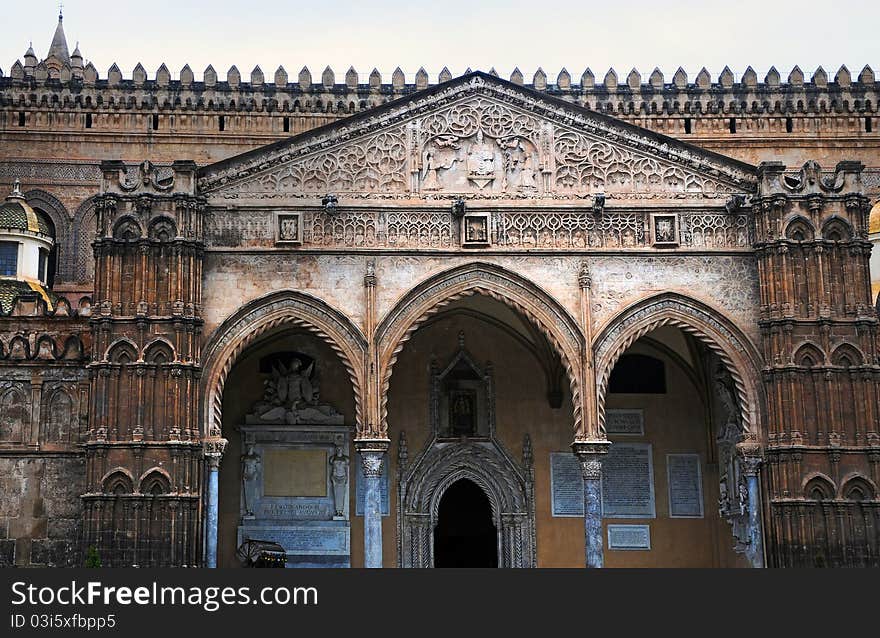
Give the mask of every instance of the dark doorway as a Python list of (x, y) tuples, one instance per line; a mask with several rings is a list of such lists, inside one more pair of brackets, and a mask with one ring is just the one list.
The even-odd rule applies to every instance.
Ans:
[(434, 567), (498, 567), (497, 544), (497, 532), (493, 523), (490, 503), (484, 491), (470, 480), (462, 479), (451, 485), (441, 498), (438, 515), (438, 523), (434, 531)]

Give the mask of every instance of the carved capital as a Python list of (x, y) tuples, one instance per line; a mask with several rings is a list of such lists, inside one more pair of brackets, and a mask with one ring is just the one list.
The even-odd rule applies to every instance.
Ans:
[(611, 444), (608, 440), (584, 440), (572, 442), (572, 448), (580, 463), (583, 477), (584, 480), (599, 480), (601, 477), (602, 461), (603, 456), (607, 454)]
[(365, 478), (377, 478), (381, 477), (386, 459), (387, 452), (390, 446), (390, 440), (386, 439), (360, 439), (355, 442), (355, 447), (360, 456)]
[(757, 476), (760, 467), (763, 461), (763, 457), (760, 445), (755, 440), (747, 440), (737, 444), (736, 449), (741, 461), (743, 472), (748, 476)]
[(210, 439), (203, 442), (203, 449), (205, 458), (209, 468), (212, 470), (218, 469), (222, 457), (228, 442), (226, 439), (220, 438)]
[(578, 284), (581, 289), (587, 289), (591, 287), (592, 282), (591, 271), (590, 273), (589, 262), (583, 261), (580, 265), (578, 276)]

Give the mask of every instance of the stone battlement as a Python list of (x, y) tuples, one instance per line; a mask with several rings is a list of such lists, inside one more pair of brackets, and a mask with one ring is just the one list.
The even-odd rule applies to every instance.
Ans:
[[(209, 65), (198, 82), (192, 69), (186, 64), (175, 80), (165, 63), (151, 77), (140, 63), (127, 78), (115, 63), (102, 78), (91, 63), (83, 65), (81, 57), (73, 57), (70, 64), (53, 64), (54, 60), (24, 64), (16, 60), (9, 76), (0, 76), (0, 107), (37, 107), (50, 104), (56, 108), (200, 109), (242, 111), (276, 111), (334, 113), (362, 110), (454, 78), (445, 67), (433, 82), (423, 67), (410, 83), (399, 66), (388, 81), (375, 69), (365, 78), (351, 67), (341, 78), (328, 66), (317, 79), (306, 66), (293, 79), (281, 65), (269, 79), (258, 65), (245, 78), (235, 65), (228, 70), (224, 79)], [(809, 78), (796, 66), (783, 83), (781, 74), (772, 66), (761, 83), (751, 66), (739, 78), (727, 67), (714, 79), (704, 67), (693, 80), (679, 67), (669, 82), (658, 68), (645, 79), (635, 68), (623, 78), (612, 68), (600, 79), (588, 68), (576, 79), (563, 68), (553, 82), (540, 67), (527, 84), (524, 75), (516, 68), (509, 81), (602, 111), (631, 114), (691, 114), (841, 113), (870, 115), (877, 112), (880, 87), (873, 70), (866, 65), (855, 79), (845, 65), (832, 77), (820, 66)]]

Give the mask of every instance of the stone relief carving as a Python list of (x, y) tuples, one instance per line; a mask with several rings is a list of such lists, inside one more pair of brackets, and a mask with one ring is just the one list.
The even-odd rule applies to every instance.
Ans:
[(590, 262), (593, 279), (592, 293), (594, 324), (601, 326), (617, 312), (640, 296), (653, 291), (669, 290), (674, 288), (697, 290), (711, 298), (715, 304), (725, 309), (749, 335), (756, 338), (756, 327), (759, 299), (755, 259), (751, 256), (664, 255), (653, 257), (592, 257)]
[(477, 76), (466, 83), (455, 84), (424, 99), (411, 101), (284, 147), (267, 149), (251, 159), (226, 162), (204, 169), (198, 183), (203, 192), (224, 198), (304, 197), (334, 193), (350, 197), (402, 198), (420, 194), (424, 197), (591, 197), (596, 193), (614, 196), (661, 197), (717, 197), (729, 193), (755, 191), (755, 177), (742, 167), (704, 155), (697, 150), (670, 145), (631, 128), (598, 119), (576, 107), (559, 105)]
[(344, 417), (329, 405), (320, 403), (318, 399), (319, 394), (314, 361), (303, 370), (300, 358), (293, 358), (288, 367), (279, 362), (272, 369), (271, 377), (264, 381), (265, 390), (263, 399), (254, 404), (252, 414), (247, 416), (247, 423), (265, 422), (270, 423), (282, 423), (293, 425), (301, 423), (318, 424), (342, 424)]

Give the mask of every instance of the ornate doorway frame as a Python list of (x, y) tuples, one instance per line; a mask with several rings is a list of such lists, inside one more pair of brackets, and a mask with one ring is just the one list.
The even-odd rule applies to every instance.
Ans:
[[(447, 489), (458, 480), (467, 479), (479, 486), (488, 497), (497, 534), (498, 566), (504, 568), (526, 568), (535, 566), (536, 558), (534, 495), (534, 476), (530, 439), (525, 436), (522, 465), (516, 462), (494, 437), (483, 441), (443, 442), (434, 437), (415, 461), (407, 467), (404, 454), (399, 462), (397, 530), (398, 534), (398, 567), (428, 568), (434, 566), (434, 530), (437, 526), (440, 500)], [(405, 433), (401, 434), (400, 451), (406, 451)]]

